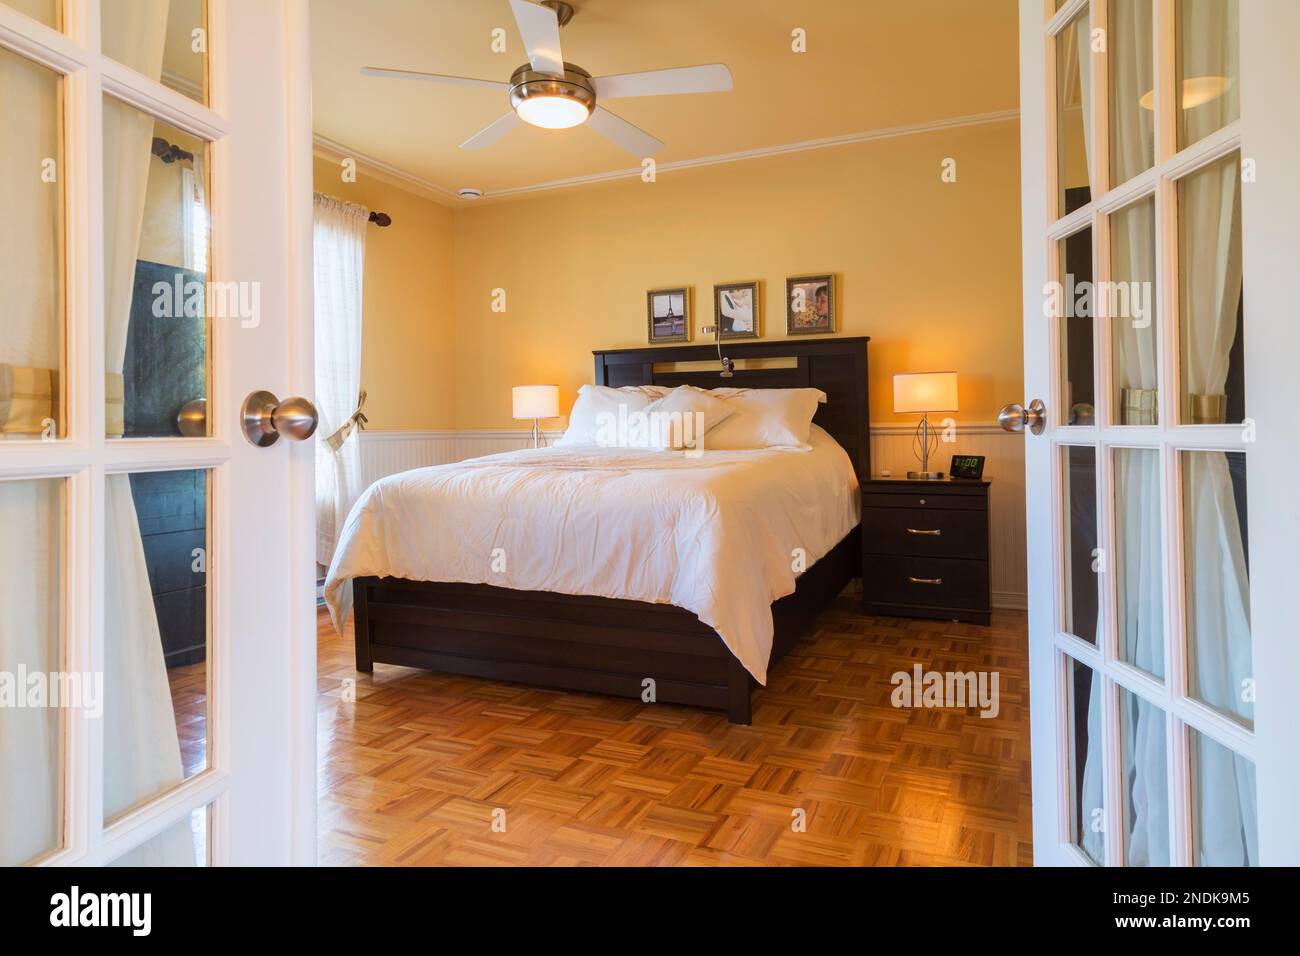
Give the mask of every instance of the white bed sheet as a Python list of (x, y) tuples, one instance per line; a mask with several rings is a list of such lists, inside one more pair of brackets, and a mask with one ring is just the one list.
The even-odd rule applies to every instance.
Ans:
[(373, 575), (446, 582), (482, 583), (526, 591), (548, 591), (668, 604), (688, 609), (714, 630), (759, 683), (766, 684), (773, 633), (770, 603), (794, 591), (799, 549), (803, 549), (805, 570), (827, 553), (860, 521), (858, 484), (848, 454), (823, 430), (814, 425), (808, 449), (708, 451), (691, 458), (681, 452), (585, 447), (529, 449), (400, 473), (379, 480), (362, 495), (350, 513), (326, 581), (325, 594), (335, 625), (342, 630), (351, 607), (350, 578)]

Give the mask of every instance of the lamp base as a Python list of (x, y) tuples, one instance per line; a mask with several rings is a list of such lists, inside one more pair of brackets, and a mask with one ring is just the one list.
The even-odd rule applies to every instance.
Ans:
[(910, 480), (945, 480), (945, 475), (941, 472), (919, 471), (908, 471), (906, 477)]

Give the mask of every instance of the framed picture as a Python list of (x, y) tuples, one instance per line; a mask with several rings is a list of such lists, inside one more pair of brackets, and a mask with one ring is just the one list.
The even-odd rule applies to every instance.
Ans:
[(714, 285), (715, 322), (721, 330), (720, 337), (725, 339), (760, 337), (759, 285), (757, 281)]
[(832, 333), (836, 331), (834, 283), (833, 275), (787, 277), (787, 335)]
[(690, 288), (675, 288), (647, 291), (647, 300), (648, 342), (652, 344), (668, 342), (685, 342), (690, 340), (691, 329), (689, 312), (690, 308)]

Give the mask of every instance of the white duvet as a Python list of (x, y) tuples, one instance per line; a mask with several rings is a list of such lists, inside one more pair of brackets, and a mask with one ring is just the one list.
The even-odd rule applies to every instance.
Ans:
[(773, 635), (770, 603), (794, 591), (796, 576), (830, 551), (860, 520), (858, 484), (848, 455), (825, 431), (813, 425), (809, 449), (706, 451), (693, 458), (681, 452), (585, 447), (530, 449), (404, 472), (379, 480), (361, 496), (349, 516), (326, 581), (325, 596), (336, 627), (342, 629), (351, 607), (351, 578), (373, 575), (442, 582), (484, 583), (514, 589), (600, 596), (674, 605), (690, 610), (715, 631), (757, 681), (765, 685)]

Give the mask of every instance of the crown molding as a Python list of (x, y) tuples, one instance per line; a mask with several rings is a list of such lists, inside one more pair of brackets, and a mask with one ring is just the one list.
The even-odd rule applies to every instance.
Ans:
[[(959, 128), (1018, 121), (1020, 111), (1013, 109), (858, 132), (848, 134), (658, 164), (656, 174), (807, 151), (830, 148)], [(335, 141), (316, 134), (314, 141), (316, 154), (334, 160), (350, 157), (379, 177), (395, 185), (439, 202), (468, 207), (470, 202), (462, 199), (452, 190), (383, 162)], [(641, 177), (642, 167), (636, 167), (556, 180), (486, 192), (482, 199), (472, 201), (476, 205), (510, 199), (535, 193)]]
[[(656, 165), (656, 174), (674, 171), (743, 161), (812, 150), (824, 149), (964, 127), (994, 124), (1018, 120), (1020, 110), (1007, 110), (866, 131), (728, 153), (707, 156)], [(536, 184), (486, 192), (480, 203), (538, 192), (640, 177), (643, 171), (639, 165), (632, 168), (544, 182)]]
[(375, 158), (317, 133), (313, 138), (314, 155), (339, 163), (345, 158), (353, 159), (359, 167), (364, 167), (377, 178), (397, 187), (440, 203), (461, 205), (464, 201), (452, 190)]

